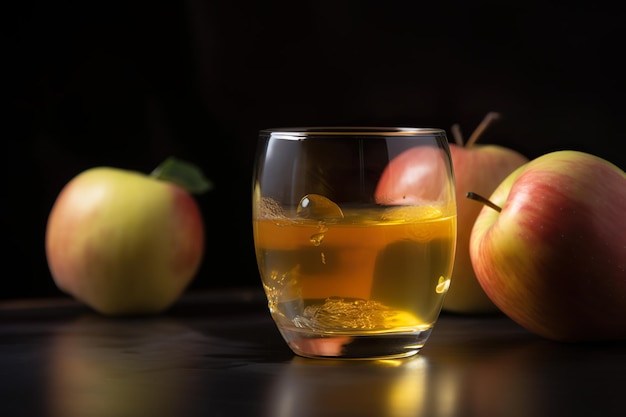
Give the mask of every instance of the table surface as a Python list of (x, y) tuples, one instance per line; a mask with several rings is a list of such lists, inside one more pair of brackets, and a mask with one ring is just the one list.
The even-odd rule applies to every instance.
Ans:
[(564, 344), (548, 341), (528, 332), (503, 315), (462, 316), (443, 313), (426, 345), (416, 357), (399, 360), (361, 361), (315, 360), (294, 356), (284, 343), (271, 320), (262, 292), (255, 288), (190, 291), (173, 308), (158, 316), (127, 318), (106, 318), (70, 299), (18, 300), (0, 302), (0, 416), (124, 417), (259, 416), (284, 417), (331, 416), (509, 416), (624, 416), (626, 379), (626, 343)]

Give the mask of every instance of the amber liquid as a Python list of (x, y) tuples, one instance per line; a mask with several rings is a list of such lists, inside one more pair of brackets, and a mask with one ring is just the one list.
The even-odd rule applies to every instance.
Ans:
[(442, 216), (438, 209), (427, 207), (403, 207), (392, 209), (357, 209), (345, 211), (345, 217), (327, 222), (286, 217), (255, 219), (253, 225), (257, 262), (272, 315), (283, 332), (315, 333), (321, 335), (357, 335), (423, 331), (431, 328), (438, 317), (449, 282), (454, 256), (456, 236), (456, 216)]

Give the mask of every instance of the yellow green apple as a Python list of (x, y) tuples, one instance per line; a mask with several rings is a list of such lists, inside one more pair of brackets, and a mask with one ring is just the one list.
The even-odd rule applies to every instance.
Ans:
[[(475, 203), (481, 207), (470, 236), (470, 256), (478, 281), (488, 296), (500, 310), (529, 331), (551, 340), (565, 342), (626, 339), (626, 173), (611, 162), (591, 154), (570, 149), (548, 153), (530, 161), (510, 174), (487, 199), (488, 206)], [(472, 198), (481, 199), (471, 193)]]
[[(65, 185), (55, 200), (48, 218), (45, 237), (45, 247), (48, 264), (53, 280), (59, 289), (106, 315), (127, 315), (159, 313), (170, 307), (181, 295), (195, 276), (203, 259), (204, 247), (204, 225), (201, 211), (192, 193), (208, 190), (210, 182), (204, 182), (196, 167), (175, 159), (169, 159), (150, 175), (134, 171), (110, 167), (94, 167), (80, 173)], [(183, 188), (184, 183), (190, 184), (190, 188)]]
[[(467, 192), (471, 191), (487, 196), (491, 194), (504, 178), (520, 166), (528, 162), (528, 158), (516, 150), (493, 144), (477, 144), (476, 142), (482, 133), (491, 122), (499, 117), (498, 113), (492, 112), (487, 115), (465, 144), (458, 130), (453, 130), (456, 143), (451, 143), (450, 148), (456, 185), (457, 216), (457, 248), (450, 286), (443, 305), (443, 311), (465, 314), (497, 313), (498, 309), (484, 292), (477, 280), (470, 258), (469, 242), (472, 228), (482, 206), (464, 197)], [(458, 129), (458, 124), (452, 127)]]

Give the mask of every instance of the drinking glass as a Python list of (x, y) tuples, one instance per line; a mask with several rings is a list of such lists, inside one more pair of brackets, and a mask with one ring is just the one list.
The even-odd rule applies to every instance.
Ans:
[(285, 341), (296, 355), (313, 358), (379, 359), (407, 357), (417, 354), (427, 341), (440, 314), (444, 298), (449, 286), (456, 245), (456, 207), (454, 178), (447, 137), (444, 130), (431, 128), (371, 127), (305, 127), (260, 130), (253, 176), (253, 236), (257, 263), (271, 316)]

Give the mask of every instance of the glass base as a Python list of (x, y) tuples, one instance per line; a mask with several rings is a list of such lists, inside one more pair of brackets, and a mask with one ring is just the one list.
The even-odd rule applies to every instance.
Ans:
[(370, 334), (327, 334), (311, 333), (286, 329), (279, 329), (288, 345), (294, 353), (302, 357), (315, 358), (367, 360), (384, 359), (393, 359), (409, 357), (418, 354), (432, 332), (432, 328), (413, 332)]

